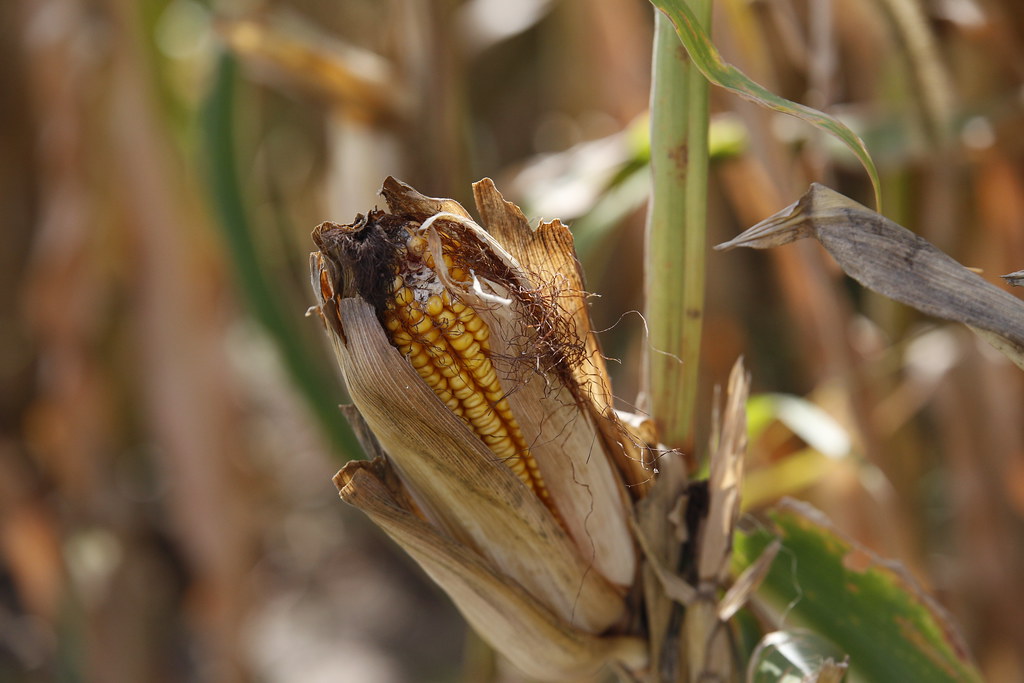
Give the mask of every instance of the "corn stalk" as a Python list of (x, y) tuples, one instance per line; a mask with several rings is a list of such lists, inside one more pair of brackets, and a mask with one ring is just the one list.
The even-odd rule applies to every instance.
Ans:
[[(691, 448), (695, 402), (698, 388), (700, 351), (704, 310), (708, 151), (708, 84), (681, 47), (670, 19), (657, 11), (652, 73), (651, 112), (651, 161), (653, 188), (648, 216), (645, 251), (645, 315), (649, 333), (645, 367), (651, 411), (663, 440), (673, 446)], [(710, 23), (710, 2), (694, 1), (694, 12), (706, 23)]]

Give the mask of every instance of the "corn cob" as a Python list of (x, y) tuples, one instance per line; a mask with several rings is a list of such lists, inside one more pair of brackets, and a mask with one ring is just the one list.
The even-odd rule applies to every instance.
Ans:
[[(541, 499), (556, 517), (560, 519), (544, 483), (538, 466), (512, 412), (490, 357), (489, 328), (477, 312), (444, 287), (436, 273), (434, 258), (422, 236), (412, 234), (406, 242), (405, 259), (393, 268), (394, 275), (382, 314), (382, 320), (392, 343), (408, 360), (420, 376), (451, 411), (458, 415), (506, 466)], [(453, 243), (444, 244), (442, 255), (449, 280), (469, 288), (472, 281), (470, 275), (453, 261), (451, 254)]]
[(531, 230), (519, 210), (486, 185), (477, 200), (488, 232), (452, 200), (427, 198), (389, 177), (382, 191), (388, 210), (373, 210), (346, 225), (323, 223), (312, 234), (319, 251), (311, 259), (312, 282), (321, 314), (358, 413), (354, 423), (372, 451), (387, 456), (349, 465), (336, 477), (343, 499), (367, 512), (437, 580), (489, 642), (534, 676), (579, 679), (603, 660), (630, 660), (629, 669), (644, 669), (643, 640), (631, 638), (639, 657), (610, 653), (614, 646), (605, 634), (634, 622), (625, 598), (636, 578), (637, 558), (629, 523), (629, 497), (614, 472), (612, 457), (621, 452), (600, 432), (601, 422), (615, 416), (592, 402), (591, 371), (601, 381), (603, 366), (583, 367), (589, 355), (590, 326), (571, 251), (571, 236), (559, 224)]

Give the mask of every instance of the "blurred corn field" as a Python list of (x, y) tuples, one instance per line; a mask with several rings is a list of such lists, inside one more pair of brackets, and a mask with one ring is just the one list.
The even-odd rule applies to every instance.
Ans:
[[(0, 261), (0, 669), (1, 681), (523, 681), (494, 661), (438, 590), (357, 512), (339, 502), (330, 476), (360, 450), (336, 407), (346, 396), (310, 307), (306, 266), (312, 227), (327, 219), (344, 222), (374, 206), (382, 179), (393, 174), (425, 192), (471, 205), (470, 182), (487, 175), (533, 219), (558, 217), (571, 226), (587, 277), (593, 311), (621, 408), (635, 408), (646, 336), (641, 311), (644, 216), (649, 190), (647, 117), (654, 24), (652, 7), (638, 0), (392, 0), (306, 1), (16, 0), (0, 3), (0, 192), (4, 229)], [(814, 243), (802, 242), (765, 252), (710, 253), (694, 456), (705, 456), (713, 392), (742, 354), (753, 377), (745, 503), (750, 514), (787, 494), (811, 502), (862, 544), (903, 564), (954, 617), (983, 673), (994, 682), (1024, 679), (1024, 374), (962, 327), (931, 319), (856, 286)], [(775, 92), (830, 113), (861, 134), (880, 169), (886, 214), (1004, 288), (998, 276), (1024, 266), (1024, 5), (1015, 0), (717, 0), (713, 39), (726, 59)], [(712, 89), (708, 238), (715, 245), (791, 203), (815, 180), (870, 205), (872, 189), (853, 157), (814, 129)]]

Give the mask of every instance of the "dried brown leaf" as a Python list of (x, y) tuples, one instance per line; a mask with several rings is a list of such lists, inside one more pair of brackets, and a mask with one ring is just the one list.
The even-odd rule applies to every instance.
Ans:
[(702, 535), (698, 563), (698, 575), (701, 580), (723, 579), (727, 572), (732, 546), (732, 536), (740, 510), (740, 493), (743, 468), (743, 460), (746, 449), (746, 402), (749, 391), (749, 375), (743, 369), (742, 359), (738, 359), (734, 365), (729, 378), (726, 400), (717, 447), (710, 460), (709, 492), (710, 506)]
[(848, 275), (870, 289), (935, 317), (961, 322), (978, 331), (1019, 366), (1024, 367), (1024, 302), (991, 284), (944, 253), (926, 240), (881, 215), (822, 185), (812, 184), (810, 190), (797, 202), (749, 229), (734, 239), (714, 247), (719, 251), (737, 247), (770, 248), (808, 237), (817, 239)]
[(1001, 276), (1006, 282), (1013, 286), (1024, 286), (1024, 270), (1021, 270)]

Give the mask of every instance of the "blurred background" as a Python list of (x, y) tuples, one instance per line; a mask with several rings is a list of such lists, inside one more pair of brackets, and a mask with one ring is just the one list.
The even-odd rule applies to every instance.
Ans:
[[(533, 219), (560, 217), (573, 225), (595, 312), (622, 408), (635, 404), (644, 342), (640, 285), (648, 152), (646, 122), (653, 10), (642, 0), (346, 0), (13, 0), (0, 5), (0, 209), (0, 681), (513, 681), (514, 672), (491, 674), (488, 656), (447, 602), (381, 534), (340, 502), (329, 478), (357, 450), (335, 407), (345, 395), (315, 319), (307, 318), (309, 232), (322, 220), (345, 222), (373, 207), (381, 180), (393, 174), (429, 195), (454, 197), (471, 207), (470, 182), (487, 175)], [(801, 243), (766, 252), (710, 253), (702, 393), (707, 397), (743, 353), (755, 379), (747, 504), (751, 512), (786, 494), (818, 505), (853, 537), (905, 565), (949, 609), (990, 681), (1024, 679), (1024, 374), (961, 327), (926, 318), (856, 287), (813, 244)], [(883, 176), (885, 213), (1005, 288), (998, 275), (1024, 268), (1024, 3), (1009, 0), (717, 0), (714, 39), (727, 59), (779, 94), (837, 114), (864, 137)], [(870, 205), (870, 187), (853, 160), (813, 129), (714, 90), (709, 242), (718, 243), (794, 201), (816, 180)]]

